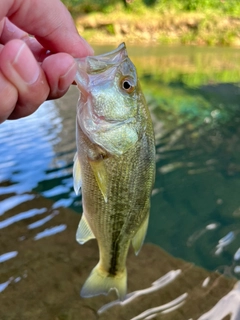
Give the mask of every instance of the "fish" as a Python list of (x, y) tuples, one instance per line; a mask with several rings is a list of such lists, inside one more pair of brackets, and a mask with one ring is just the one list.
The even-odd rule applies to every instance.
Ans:
[(100, 55), (77, 59), (78, 70), (75, 80), (80, 92), (77, 106), (76, 127), (76, 138), (77, 152), (74, 158), (73, 173), (74, 189), (77, 194), (82, 193), (82, 201), (83, 213), (77, 229), (76, 240), (81, 244), (96, 238), (99, 250), (99, 261), (88, 277), (81, 290), (81, 296), (85, 298), (102, 294), (107, 295), (111, 290), (115, 290), (120, 300), (124, 300), (127, 292), (127, 279), (126, 260), (131, 242), (136, 255), (138, 254), (144, 241), (148, 226), (150, 207), (150, 199), (155, 177), (155, 144), (153, 126), (149, 110), (141, 88), (135, 67), (128, 56), (126, 47), (123, 42), (113, 51)]

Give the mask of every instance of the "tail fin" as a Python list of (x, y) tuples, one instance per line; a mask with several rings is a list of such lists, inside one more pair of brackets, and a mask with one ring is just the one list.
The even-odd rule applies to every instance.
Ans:
[(127, 274), (126, 269), (121, 273), (117, 274), (114, 276), (105, 272), (102, 271), (98, 264), (92, 271), (88, 278), (84, 284), (81, 291), (81, 296), (85, 298), (95, 296), (102, 294), (107, 295), (111, 290), (115, 289), (116, 293), (117, 293), (120, 300), (124, 300), (125, 295), (126, 297), (127, 285)]

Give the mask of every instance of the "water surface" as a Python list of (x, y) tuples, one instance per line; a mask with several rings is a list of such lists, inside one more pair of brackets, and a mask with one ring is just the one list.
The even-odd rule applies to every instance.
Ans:
[[(150, 222), (146, 241), (158, 245), (169, 253), (211, 271), (217, 270), (228, 276), (236, 278), (240, 277), (240, 144), (240, 53), (239, 49), (223, 48), (172, 47), (137, 48), (129, 46), (129, 54), (137, 67), (143, 90), (150, 108), (155, 129), (157, 158), (157, 174), (152, 199)], [(72, 168), (75, 151), (75, 118), (78, 93), (76, 88), (71, 88), (66, 96), (59, 100), (44, 103), (35, 114), (27, 118), (14, 121), (7, 121), (0, 126), (0, 242), (0, 263), (6, 264), (1, 280), (0, 292), (7, 292), (9, 285), (27, 277), (27, 269), (14, 277), (10, 273), (7, 279), (5, 272), (11, 268), (11, 261), (18, 261), (19, 266), (26, 263), (19, 251), (26, 255), (23, 241), (41, 241), (63, 235), (69, 226), (62, 213), (65, 207), (71, 209), (70, 214), (81, 213), (81, 197), (75, 197), (72, 185)], [(102, 53), (112, 49), (112, 47), (95, 47), (96, 53)], [(32, 267), (29, 261), (28, 268)]]

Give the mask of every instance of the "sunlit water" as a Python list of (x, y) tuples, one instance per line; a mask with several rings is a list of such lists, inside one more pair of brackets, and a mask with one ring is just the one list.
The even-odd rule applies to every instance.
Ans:
[[(129, 52), (137, 66), (145, 94), (151, 111), (155, 129), (157, 158), (157, 176), (152, 198), (152, 204), (149, 228), (146, 241), (157, 244), (176, 257), (180, 257), (210, 270), (217, 270), (229, 276), (240, 278), (240, 113), (240, 72), (236, 61), (240, 61), (240, 51), (233, 49), (161, 48), (142, 49), (130, 48)], [(67, 227), (64, 222), (60, 225), (54, 225), (54, 219), (60, 207), (68, 207), (81, 213), (81, 198), (75, 196), (72, 184), (72, 168), (75, 151), (75, 111), (78, 95), (76, 88), (72, 88), (64, 98), (55, 102), (51, 101), (44, 103), (36, 113), (27, 118), (15, 121), (7, 121), (0, 126), (0, 229), (9, 228), (23, 220), (31, 219), (27, 229), (35, 230), (34, 241), (64, 231)], [(11, 210), (15, 207), (32, 200), (39, 195), (52, 200), (51, 213), (44, 208), (34, 207), (11, 216)], [(18, 259), (17, 245), (11, 252), (0, 252), (0, 262), (10, 259)], [(0, 292), (4, 290), (11, 281), (18, 282), (18, 278), (8, 280), (0, 285)], [(39, 232), (38, 227), (43, 226), (51, 220), (51, 226)], [(97, 53), (105, 52), (111, 48), (96, 48)], [(176, 303), (182, 303), (184, 296)]]

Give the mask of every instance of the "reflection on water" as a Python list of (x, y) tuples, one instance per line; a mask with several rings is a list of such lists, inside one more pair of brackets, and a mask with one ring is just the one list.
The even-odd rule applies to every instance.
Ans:
[(0, 229), (7, 227), (12, 224), (16, 222), (20, 221), (24, 219), (27, 219), (34, 216), (38, 214), (42, 214), (42, 213), (46, 212), (46, 208), (42, 208), (40, 209), (31, 209), (25, 212), (22, 212), (12, 217), (8, 218), (7, 219), (0, 222)]
[(68, 227), (64, 224), (62, 224), (60, 225), (46, 229), (43, 231), (38, 233), (34, 238), (34, 240), (38, 240), (44, 237), (49, 237), (47, 236), (55, 235), (55, 234), (63, 231)]
[[(18, 205), (34, 198), (34, 196), (32, 195), (24, 194), (22, 195), (17, 195), (9, 197), (1, 201), (0, 214), (1, 215), (3, 215), (6, 211), (10, 210)], [(3, 191), (4, 189), (7, 194), (5, 187), (2, 187)], [(7, 189), (9, 189), (8, 187)], [(5, 194), (4, 192), (3, 194)]]
[(180, 296), (168, 303), (157, 307), (153, 308), (147, 310), (135, 317), (130, 320), (152, 319), (154, 318), (159, 314), (163, 314), (170, 313), (181, 307), (185, 302), (188, 295), (186, 294), (188, 293), (184, 293), (184, 294)]
[(152, 283), (151, 287), (133, 292), (130, 293), (126, 295), (125, 301), (117, 300), (109, 303), (103, 306), (98, 310), (98, 314), (101, 314), (108, 309), (116, 305), (120, 305), (123, 306), (131, 302), (138, 297), (144, 295), (146, 295), (152, 292), (156, 291), (174, 281), (177, 276), (181, 273), (181, 270), (172, 270), (162, 277)]
[(18, 252), (16, 251), (11, 251), (13, 252), (8, 252), (4, 254), (0, 255), (0, 263), (13, 258), (17, 256)]
[(5, 192), (21, 194), (34, 189), (38, 184), (38, 182), (46, 178), (46, 172), (51, 162), (55, 155), (53, 148), (55, 144), (59, 141), (58, 135), (62, 128), (61, 123), (61, 119), (58, 115), (58, 111), (52, 102), (47, 102), (40, 110), (29, 118), (13, 122), (7, 120), (0, 128), (1, 155), (0, 172), (0, 181), (11, 181), (11, 186), (1, 187), (1, 195), (5, 190)]
[[(239, 196), (240, 184), (240, 86), (239, 50), (233, 49), (163, 48), (134, 49), (130, 47), (129, 52), (137, 66), (145, 94), (152, 113), (156, 136), (157, 164), (157, 174), (155, 186), (153, 191), (150, 224), (146, 240), (160, 246), (176, 257), (182, 258), (210, 270), (217, 270), (230, 277), (240, 278), (240, 200)], [(29, 279), (28, 271), (40, 257), (33, 247), (40, 248), (42, 241), (46, 244), (51, 243), (52, 239), (66, 239), (61, 242), (60, 247), (68, 243), (65, 254), (57, 259), (65, 260), (75, 279), (81, 273), (81, 279), (85, 278), (84, 267), (88, 270), (92, 257), (85, 249), (76, 246), (76, 256), (85, 251), (85, 260), (75, 262), (78, 273), (69, 266), (74, 258), (65, 257), (73, 245), (77, 224), (71, 228), (63, 210), (70, 207), (68, 214), (72, 217), (73, 211), (81, 213), (81, 197), (76, 197), (72, 185), (72, 168), (75, 151), (75, 111), (78, 94), (76, 88), (71, 88), (67, 95), (58, 101), (44, 103), (38, 111), (30, 117), (15, 121), (7, 121), (0, 126), (0, 237), (1, 241), (0, 258), (1, 267), (0, 276), (0, 292), (7, 293), (15, 283), (24, 285), (24, 280)], [(155, 291), (162, 291), (180, 267), (176, 266), (161, 275), (160, 279), (156, 282), (157, 276), (141, 287), (133, 288), (126, 301), (120, 303), (113, 300), (99, 300), (102, 304), (91, 306), (103, 318), (115, 308), (123, 307), (136, 299), (144, 299)], [(183, 307), (191, 297), (187, 289), (161, 300), (159, 304), (155, 298), (154, 304), (148, 303), (132, 315), (132, 319), (149, 319), (160, 313), (164, 319), (171, 319), (171, 312)], [(239, 289), (235, 289), (229, 293), (224, 291), (225, 297), (217, 304), (216, 300), (205, 309), (191, 316), (195, 319), (215, 319), (216, 313), (222, 312), (224, 303), (234, 296), (233, 301), (239, 300)], [(201, 288), (212, 286), (210, 275), (206, 275), (201, 281)], [(237, 319), (238, 311), (231, 305), (232, 319)], [(79, 300), (78, 293), (82, 280), (78, 281), (74, 294)], [(102, 53), (111, 48), (96, 48), (96, 53)], [(54, 253), (57, 247), (53, 240), (52, 249)], [(130, 288), (132, 275), (130, 269), (129, 274)], [(216, 307), (207, 313), (215, 303)], [(69, 319), (63, 316), (55, 319)], [(32, 248), (28, 253), (27, 244)], [(73, 315), (70, 319), (78, 319)]]
[(219, 316), (220, 314), (222, 319), (227, 316), (230, 316), (230, 320), (236, 320), (240, 319), (240, 282), (239, 282), (234, 286), (236, 287), (225, 296), (209, 311), (205, 314), (201, 316), (198, 320), (207, 320), (211, 319), (212, 320), (219, 320)]
[[(237, 282), (232, 290), (219, 300), (216, 305), (207, 312), (198, 318), (198, 320), (217, 320), (225, 318), (226, 316), (230, 316), (229, 320), (236, 320), (240, 319), (240, 282)], [(155, 291), (159, 290), (170, 284), (181, 274), (181, 269), (173, 271), (171, 271), (166, 274), (154, 282), (153, 282), (151, 287), (141, 290), (136, 291), (128, 294), (126, 300), (122, 301), (118, 300), (114, 301), (102, 306), (98, 311), (100, 315), (112, 307), (117, 305), (124, 306), (130, 303), (139, 296), (148, 294)], [(174, 312), (184, 304), (187, 300), (191, 300), (193, 298), (186, 292), (176, 298), (165, 304), (155, 307), (148, 309), (134, 317), (130, 320), (154, 319), (158, 316), (173, 313), (172, 317), (175, 317)], [(202, 288), (207, 288), (211, 279), (209, 276), (202, 282)]]

